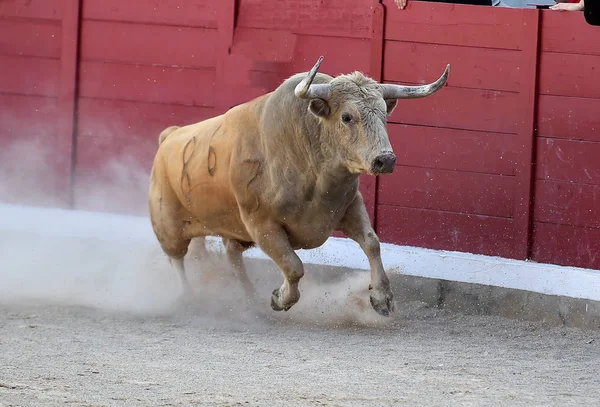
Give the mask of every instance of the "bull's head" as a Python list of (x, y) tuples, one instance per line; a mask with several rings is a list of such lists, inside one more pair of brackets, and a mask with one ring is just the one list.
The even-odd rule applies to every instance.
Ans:
[(309, 111), (319, 118), (329, 136), (335, 139), (335, 145), (343, 150), (345, 164), (351, 172), (378, 175), (393, 172), (396, 160), (386, 130), (387, 118), (395, 109), (398, 99), (427, 97), (443, 87), (449, 75), (450, 65), (448, 65), (440, 78), (431, 84), (416, 86), (407, 86), (392, 84), (380, 84), (358, 72), (333, 78), (329, 83), (312, 84), (323, 59), (322, 55), (307, 75), (295, 88), (296, 97), (309, 100)]

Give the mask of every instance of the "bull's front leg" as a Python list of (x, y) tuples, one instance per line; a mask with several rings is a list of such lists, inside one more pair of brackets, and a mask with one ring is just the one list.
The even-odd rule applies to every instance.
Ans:
[(388, 316), (394, 312), (395, 307), (389, 280), (384, 270), (380, 253), (380, 242), (371, 225), (361, 194), (358, 191), (356, 197), (347, 210), (341, 221), (338, 229), (351, 239), (357, 242), (368, 258), (371, 272), (371, 282), (369, 286), (370, 294), (370, 302), (375, 311), (381, 315)]
[(300, 293), (298, 284), (304, 273), (304, 267), (302, 262), (293, 249), (290, 243), (286, 232), (280, 225), (273, 223), (266, 222), (252, 232), (255, 241), (264, 253), (268, 255), (279, 267), (284, 277), (284, 281), (281, 287), (273, 291), (271, 301), (271, 306), (275, 311), (288, 310), (300, 299)]

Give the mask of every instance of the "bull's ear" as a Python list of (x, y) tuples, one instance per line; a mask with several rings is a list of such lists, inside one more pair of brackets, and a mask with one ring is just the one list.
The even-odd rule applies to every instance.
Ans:
[(385, 100), (387, 109), (387, 114), (388, 116), (392, 114), (397, 105), (397, 99), (387, 99)]
[(320, 99), (311, 99), (309, 103), (309, 109), (311, 113), (318, 117), (323, 118), (327, 118), (330, 113), (330, 108), (326, 100)]

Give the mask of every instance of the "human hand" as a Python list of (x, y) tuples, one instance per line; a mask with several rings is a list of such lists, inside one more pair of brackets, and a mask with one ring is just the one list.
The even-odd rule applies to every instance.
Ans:
[(394, 0), (395, 3), (399, 9), (404, 9), (406, 7), (407, 1), (408, 0)]
[(559, 11), (583, 11), (584, 7), (584, 1), (582, 0), (578, 3), (568, 3), (562, 2), (552, 6), (548, 9)]

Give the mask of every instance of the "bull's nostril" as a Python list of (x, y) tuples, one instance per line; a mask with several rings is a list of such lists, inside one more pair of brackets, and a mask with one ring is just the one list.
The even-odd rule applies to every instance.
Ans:
[(394, 170), (396, 162), (396, 158), (394, 154), (388, 154), (384, 154), (377, 157), (373, 160), (372, 165), (372, 171), (375, 173), (390, 173)]

